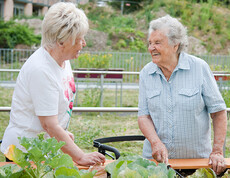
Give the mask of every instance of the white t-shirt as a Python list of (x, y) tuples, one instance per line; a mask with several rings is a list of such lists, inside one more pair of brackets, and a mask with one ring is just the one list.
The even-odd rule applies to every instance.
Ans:
[(49, 116), (58, 115), (59, 124), (63, 129), (67, 129), (70, 118), (72, 111), (74, 97), (76, 91), (71, 66), (69, 61), (65, 61), (65, 68), (60, 67), (57, 63), (43, 47), (41, 47), (30, 56), (30, 57), (22, 67), (17, 79), (16, 85), (12, 99), (12, 103), (9, 124), (5, 131), (2, 142), (1, 147), (1, 151), (4, 153), (8, 146), (12, 144), (16, 145), (19, 149), (24, 150), (22, 146), (19, 144), (18, 137), (36, 137), (38, 133), (45, 132), (40, 123), (38, 116)]

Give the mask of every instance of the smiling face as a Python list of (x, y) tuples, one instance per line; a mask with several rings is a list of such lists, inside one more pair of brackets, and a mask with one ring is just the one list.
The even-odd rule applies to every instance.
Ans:
[(177, 55), (176, 50), (177, 52), (178, 46), (179, 45), (170, 45), (168, 41), (168, 38), (163, 31), (157, 30), (151, 33), (149, 37), (148, 51), (149, 51), (152, 57), (152, 62), (156, 64), (160, 67), (163, 66), (170, 65), (172, 61)]
[(78, 58), (79, 54), (80, 54), (80, 50), (82, 50), (82, 48), (86, 46), (86, 42), (84, 38), (85, 37), (79, 37), (81, 38), (76, 38), (74, 45), (72, 44), (72, 40), (70, 39), (64, 42), (63, 45), (63, 49), (62, 53), (64, 58), (65, 58), (65, 60), (75, 59)]

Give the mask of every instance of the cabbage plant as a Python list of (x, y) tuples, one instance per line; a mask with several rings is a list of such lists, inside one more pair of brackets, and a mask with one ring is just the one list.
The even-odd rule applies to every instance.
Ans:
[(54, 138), (44, 139), (44, 133), (40, 133), (37, 138), (19, 137), (19, 143), (27, 150), (24, 152), (19, 149), (14, 145), (10, 145), (7, 150), (5, 154), (6, 157), (18, 165), (13, 164), (9, 164), (2, 167), (0, 167), (0, 177), (4, 177), (23, 178), (25, 177), (30, 178), (55, 177), (59, 178), (64, 177), (73, 177), (77, 178), (84, 177), (91, 178), (96, 174), (96, 170), (91, 172), (83, 170), (79, 171), (79, 170), (74, 164), (71, 157), (67, 154), (64, 154), (60, 149), (66, 143), (61, 141), (59, 142)]

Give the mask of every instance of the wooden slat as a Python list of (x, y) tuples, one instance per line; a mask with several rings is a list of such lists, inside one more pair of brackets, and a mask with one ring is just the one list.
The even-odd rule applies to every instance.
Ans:
[[(208, 164), (208, 159), (170, 159), (169, 161), (169, 165), (170, 164), (172, 168), (177, 169), (194, 169), (205, 168), (209, 168), (212, 166)], [(227, 168), (230, 168), (230, 158), (225, 158)]]
[[(90, 168), (85, 166), (75, 165), (77, 166), (79, 170), (84, 169), (86, 170)], [(114, 160), (106, 160), (106, 161), (103, 166), (104, 167), (108, 164), (112, 162), (114, 162)]]
[[(172, 168), (177, 169), (192, 169), (207, 168), (211, 167), (208, 163), (208, 159), (169, 159), (169, 164), (170, 164)], [(225, 158), (226, 164), (228, 169), (229, 167), (230, 169), (230, 158)], [(76, 165), (79, 169), (89, 169), (89, 167)], [(115, 160), (106, 160), (106, 161), (103, 167), (104, 167), (108, 164), (114, 161)], [(4, 165), (12, 163), (13, 162), (0, 162), (0, 167)], [(151, 160), (155, 162), (157, 161), (153, 160)]]
[[(169, 166), (170, 164), (173, 169), (194, 169), (205, 168), (209, 168), (212, 166), (208, 164), (208, 159), (169, 159)], [(230, 158), (225, 158), (227, 168), (230, 168)], [(105, 165), (103, 166), (105, 166), (110, 163), (114, 161), (115, 160), (106, 160)], [(80, 169), (88, 169), (88, 167), (76, 165)], [(150, 160), (155, 162), (158, 163), (155, 160)]]

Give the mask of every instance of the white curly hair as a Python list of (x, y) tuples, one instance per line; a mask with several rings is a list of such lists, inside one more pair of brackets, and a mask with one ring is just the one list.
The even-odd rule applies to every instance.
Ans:
[(77, 8), (76, 5), (70, 2), (58, 2), (50, 7), (43, 20), (42, 25), (42, 40), (41, 45), (44, 47), (49, 49), (54, 47), (56, 43), (62, 43), (68, 40), (68, 39), (72, 39), (73, 44), (74, 46), (75, 40), (76, 38), (84, 36), (87, 32), (89, 28), (88, 20), (83, 10)]
[(174, 45), (179, 44), (179, 47), (177, 51), (178, 54), (183, 51), (185, 51), (188, 45), (187, 28), (182, 25), (177, 19), (170, 16), (171, 15), (167, 15), (165, 16), (164, 16), (155, 20), (152, 20), (149, 25), (149, 36), (154, 31), (159, 30), (163, 31), (168, 38), (169, 42), (170, 45)]

